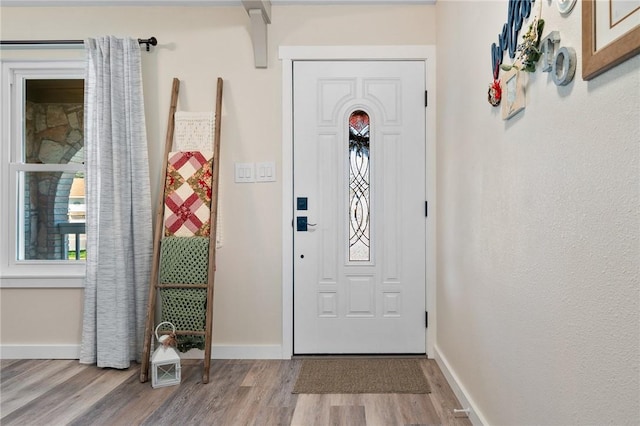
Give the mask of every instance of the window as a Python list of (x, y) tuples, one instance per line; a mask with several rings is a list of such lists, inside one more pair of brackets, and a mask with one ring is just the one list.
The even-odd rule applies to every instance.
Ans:
[(349, 261), (370, 261), (370, 180), (369, 157), (370, 153), (369, 126), (369, 115), (361, 110), (356, 110), (349, 116), (349, 162), (350, 166), (349, 177)]
[[(29, 277), (80, 277), (84, 275), (85, 244), (84, 161), (84, 64), (76, 62), (26, 62), (8, 61), (2, 63), (2, 143), (0, 151), (1, 165), (1, 191), (2, 203), (0, 209), (2, 234), (9, 238), (2, 238), (0, 276), (2, 286), (28, 286)], [(38, 279), (38, 286), (42, 286), (42, 279)]]

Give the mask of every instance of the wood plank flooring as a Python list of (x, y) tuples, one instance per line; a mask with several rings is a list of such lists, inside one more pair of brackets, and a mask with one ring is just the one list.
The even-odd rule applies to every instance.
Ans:
[(182, 366), (182, 383), (178, 386), (153, 389), (149, 383), (139, 383), (139, 368), (136, 364), (127, 370), (102, 369), (79, 364), (77, 360), (0, 360), (0, 425), (218, 425), (224, 426), (249, 425), (315, 425), (382, 426), (405, 425), (471, 425), (468, 419), (453, 416), (453, 408), (461, 408), (434, 360), (421, 359), (421, 366), (431, 386), (432, 393), (423, 395), (403, 394), (291, 394), (302, 360), (212, 360), (209, 384), (201, 384), (202, 361), (184, 360)]

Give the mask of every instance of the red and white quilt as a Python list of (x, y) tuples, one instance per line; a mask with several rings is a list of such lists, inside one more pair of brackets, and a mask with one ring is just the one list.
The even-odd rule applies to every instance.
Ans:
[(165, 187), (165, 197), (164, 218), (165, 236), (210, 236), (210, 217), (212, 174), (212, 162), (213, 152), (187, 151), (169, 153)]

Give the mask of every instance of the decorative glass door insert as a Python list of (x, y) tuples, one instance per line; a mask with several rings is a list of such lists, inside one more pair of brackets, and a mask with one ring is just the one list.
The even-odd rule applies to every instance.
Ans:
[(349, 240), (349, 261), (370, 261), (370, 148), (369, 115), (361, 110), (356, 110), (349, 116)]

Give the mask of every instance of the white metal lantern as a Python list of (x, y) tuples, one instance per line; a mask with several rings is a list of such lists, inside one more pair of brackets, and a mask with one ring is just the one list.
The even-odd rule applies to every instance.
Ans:
[(152, 380), (152, 387), (155, 388), (180, 384), (181, 378), (181, 370), (180, 357), (176, 350), (172, 347), (163, 343), (169, 338), (169, 335), (158, 336), (158, 330), (163, 325), (170, 325), (175, 333), (176, 329), (174, 325), (168, 322), (162, 322), (155, 328), (155, 337), (160, 344), (154, 351), (151, 358)]

